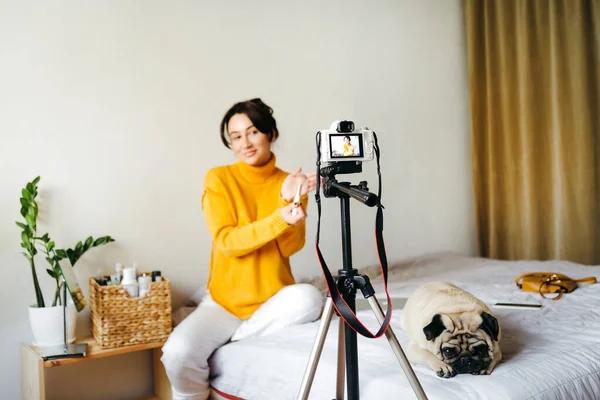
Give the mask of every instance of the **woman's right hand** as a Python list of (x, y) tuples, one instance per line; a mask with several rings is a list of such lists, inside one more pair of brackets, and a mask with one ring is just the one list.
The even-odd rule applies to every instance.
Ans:
[[(297, 205), (293, 203), (288, 205), (281, 208), (280, 211), (283, 219), (290, 225), (297, 225), (306, 218), (306, 214), (301, 204)], [(296, 211), (294, 214), (294, 209)]]
[(312, 171), (306, 174), (302, 174), (302, 168), (298, 168), (297, 170), (287, 176), (282, 185), (280, 194), (283, 199), (289, 203), (293, 201), (299, 185), (302, 184), (300, 196), (304, 196), (316, 188), (316, 172)]

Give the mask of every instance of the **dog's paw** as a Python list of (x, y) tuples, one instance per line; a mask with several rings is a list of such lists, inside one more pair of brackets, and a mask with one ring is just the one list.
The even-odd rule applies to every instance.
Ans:
[(492, 368), (488, 368), (480, 371), (475, 374), (479, 375), (490, 375), (493, 369), (493, 366)]
[(478, 371), (474, 371), (470, 373), (473, 375), (490, 375), (492, 371), (494, 368), (494, 366), (491, 366), (486, 369), (485, 369)]
[(449, 378), (453, 377), (457, 374), (455, 370), (450, 366), (444, 363), (440, 363), (442, 364), (438, 366), (438, 368), (436, 372), (437, 376), (444, 378)]
[(494, 369), (496, 365), (496, 362), (491, 362), (489, 366), (485, 369), (482, 370), (475, 374), (478, 375), (490, 375)]

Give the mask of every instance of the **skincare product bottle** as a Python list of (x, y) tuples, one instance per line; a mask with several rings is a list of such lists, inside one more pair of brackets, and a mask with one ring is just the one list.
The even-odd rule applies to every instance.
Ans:
[(161, 271), (152, 271), (152, 281), (156, 282), (160, 282), (162, 280)]
[(116, 272), (115, 273), (111, 275), (111, 280), (113, 284), (120, 284), (122, 280), (122, 278), (123, 272), (122, 274), (123, 269), (123, 265), (120, 263), (116, 263), (116, 267), (115, 268)]
[(131, 268), (123, 268), (123, 279), (121, 283), (123, 287), (128, 293), (132, 297), (138, 297), (139, 284), (136, 279), (135, 269)]
[(116, 263), (115, 270), (116, 268), (116, 272), (118, 279), (119, 284), (122, 281), (123, 277), (123, 268), (124, 268), (122, 263)]
[(152, 281), (152, 277), (148, 275), (144, 274), (144, 275), (139, 277), (138, 279), (139, 285), (139, 297), (142, 297), (146, 295), (149, 290), (151, 281)]

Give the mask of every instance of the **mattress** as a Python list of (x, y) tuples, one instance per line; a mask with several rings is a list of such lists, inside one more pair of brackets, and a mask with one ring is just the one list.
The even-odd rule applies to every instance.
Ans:
[[(600, 277), (600, 266), (585, 266), (563, 261), (503, 261), (466, 257), (454, 254), (435, 254), (390, 266), (388, 289), (393, 298), (405, 299), (421, 284), (434, 280), (447, 281), (470, 292), (491, 306), (497, 302), (542, 303), (544, 308), (537, 310), (491, 308), (502, 329), (501, 347), (503, 359), (490, 376), (459, 375), (449, 379), (439, 378), (427, 367), (420, 365), (412, 366), (429, 400), (476, 399), (521, 399), (552, 400), (579, 399), (583, 400), (600, 399), (600, 284), (582, 286), (557, 301), (542, 299), (538, 294), (520, 292), (513, 280), (522, 273), (541, 271), (559, 272), (574, 278), (593, 276)], [(320, 321), (289, 328), (271, 335), (230, 343), (217, 350), (210, 359), (212, 377), (211, 384), (218, 391), (232, 398), (251, 399), (296, 399)], [(364, 400), (411, 399), (416, 397), (385, 337), (370, 339), (358, 335), (360, 398)], [(335, 397), (337, 365), (337, 350), (338, 318), (334, 317), (329, 328), (312, 387), (309, 399), (331, 399)], [(402, 301), (394, 306), (391, 326), (401, 345), (406, 346), (409, 340), (399, 325)], [(362, 321), (373, 333), (379, 327), (371, 310), (364, 309), (356, 313)], [(385, 297), (381, 279), (371, 276), (378, 298)]]

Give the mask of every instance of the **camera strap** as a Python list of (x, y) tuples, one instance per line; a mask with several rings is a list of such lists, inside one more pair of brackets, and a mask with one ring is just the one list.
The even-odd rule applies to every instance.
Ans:
[(321, 215), (321, 200), (320, 193), (321, 187), (320, 164), (321, 132), (317, 132), (317, 166), (315, 199), (318, 213), (317, 220), (317, 228), (315, 245), (317, 254), (333, 304), (340, 317), (356, 332), (368, 338), (377, 338), (381, 336), (385, 333), (389, 326), (392, 314), (392, 302), (387, 289), (388, 268), (387, 259), (383, 237), (383, 206), (381, 202), (382, 181), (379, 161), (380, 153), (376, 134), (373, 131), (374, 139), (374, 149), (376, 156), (378, 180), (379, 187), (378, 191), (377, 210), (375, 224), (375, 235), (378, 255), (380, 263), (385, 291), (387, 298), (387, 311), (379, 329), (377, 333), (373, 334), (369, 329), (365, 327), (345, 300), (341, 292), (347, 290), (343, 288), (344, 282), (341, 278), (337, 283), (331, 274), (327, 266), (319, 247)]

